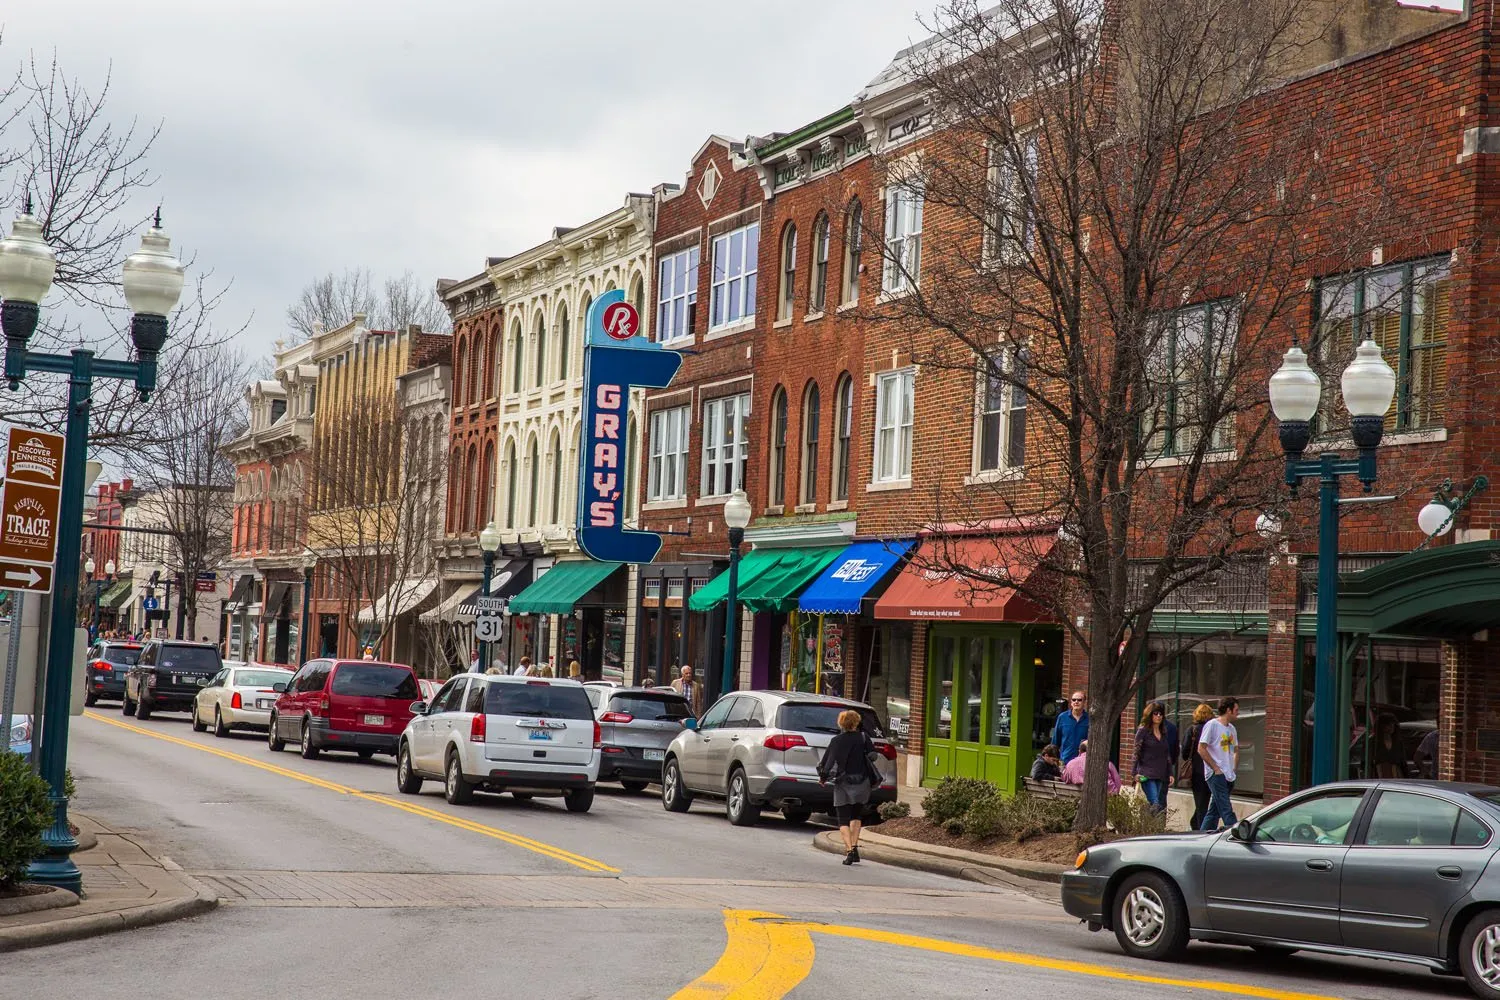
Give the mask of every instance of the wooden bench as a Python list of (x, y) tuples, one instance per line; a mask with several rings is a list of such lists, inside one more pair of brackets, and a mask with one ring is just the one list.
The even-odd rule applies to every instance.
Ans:
[(1024, 791), (1039, 798), (1056, 799), (1077, 799), (1081, 796), (1082, 786), (1070, 784), (1053, 780), (1044, 780), (1038, 781), (1027, 776), (1022, 778), (1022, 786)]

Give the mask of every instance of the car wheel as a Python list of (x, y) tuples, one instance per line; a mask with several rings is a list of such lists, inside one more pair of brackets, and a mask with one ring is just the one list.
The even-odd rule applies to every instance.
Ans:
[(121, 708), (122, 714), (129, 716), (134, 715), (135, 703), (128, 697), (128, 687), (126, 692), (122, 694), (122, 701)]
[(811, 816), (811, 810), (798, 808), (783, 808), (782, 815), (785, 822), (791, 825), (798, 826), (802, 825), (808, 822)]
[(267, 739), (268, 747), (271, 752), (280, 752), (284, 750), (285, 746), (285, 742), (278, 736), (278, 720), (273, 714), (269, 722), (267, 734)]
[(198, 707), (195, 703), (192, 713), (192, 728), (195, 733), (201, 733), (207, 730), (207, 726), (201, 721)]
[(91, 692), (87, 692), (84, 701), (86, 707), (91, 707), (97, 704), (99, 697), (97, 693)]
[(726, 815), (733, 826), (754, 826), (760, 819), (761, 807), (751, 800), (748, 785), (748, 781), (742, 769), (735, 767), (730, 776), (726, 801)]
[(460, 762), (457, 754), (451, 751), (448, 755), (445, 770), (445, 799), (449, 804), (462, 805), (471, 802), (473, 797), (474, 786), (463, 777)]
[(216, 706), (214, 716), (214, 723), (213, 728), (214, 736), (218, 738), (225, 738), (229, 737), (231, 731), (229, 727), (223, 723), (221, 709)]
[(571, 789), (565, 793), (564, 799), (566, 807), (569, 812), (580, 813), (588, 812), (594, 799), (595, 791), (593, 787)]
[(621, 779), (621, 784), (624, 790), (631, 793), (638, 793), (645, 790), (650, 782), (638, 780)]
[(662, 786), (662, 800), (664, 808), (668, 811), (681, 813), (689, 810), (693, 799), (683, 783), (679, 763), (675, 758), (669, 758), (665, 765)]
[(1154, 872), (1141, 872), (1126, 879), (1115, 895), (1113, 924), (1118, 942), (1123, 950), (1133, 957), (1155, 960), (1173, 960), (1181, 956), (1188, 942), (1188, 922), (1186, 908), (1180, 891), (1170, 879)]
[(402, 794), (413, 795), (420, 793), (423, 783), (423, 779), (415, 773), (411, 763), (409, 748), (404, 741), (398, 750), (397, 787)]
[(1487, 909), (1475, 915), (1464, 928), (1458, 951), (1460, 968), (1472, 992), (1481, 997), (1500, 997), (1500, 909)]
[(152, 711), (152, 706), (147, 696), (143, 694), (140, 699), (136, 704), (135, 711), (135, 717), (139, 720), (143, 721), (149, 719)]
[(300, 730), (300, 754), (302, 758), (309, 760), (317, 759), (319, 755), (319, 749), (313, 744), (310, 722), (304, 718)]

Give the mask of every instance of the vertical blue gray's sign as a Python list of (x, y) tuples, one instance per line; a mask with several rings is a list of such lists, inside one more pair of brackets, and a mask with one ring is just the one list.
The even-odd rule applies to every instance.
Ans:
[(683, 363), (680, 353), (662, 348), (642, 335), (641, 317), (620, 289), (601, 294), (591, 305), (586, 320), (583, 425), (577, 532), (580, 549), (595, 560), (611, 562), (650, 563), (663, 544), (658, 533), (625, 529), (626, 485), (629, 480), (627, 438), (630, 390), (634, 388), (667, 388)]

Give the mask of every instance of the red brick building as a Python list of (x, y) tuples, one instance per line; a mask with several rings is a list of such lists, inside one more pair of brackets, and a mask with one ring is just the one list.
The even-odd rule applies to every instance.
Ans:
[(93, 586), (93, 591), (80, 588), (85, 599), (94, 599), (98, 610), (99, 630), (108, 630), (114, 626), (119, 605), (130, 595), (130, 583), (115, 579), (120, 560), (121, 533), (117, 527), (122, 524), (123, 507), (119, 495), (130, 492), (134, 481), (127, 477), (118, 482), (106, 482), (97, 485), (91, 511), (86, 512), (86, 522), (83, 531), (81, 551), (85, 563), (91, 559), (95, 567), (84, 587)]

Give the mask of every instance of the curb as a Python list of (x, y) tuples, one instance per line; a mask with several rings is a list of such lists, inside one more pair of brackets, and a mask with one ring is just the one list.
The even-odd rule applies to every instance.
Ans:
[(0, 899), (0, 916), (9, 916), (77, 905), (80, 901), (77, 895), (54, 886), (48, 887), (49, 891), (32, 895), (19, 896)]
[(110, 933), (169, 922), (205, 913), (218, 907), (218, 898), (200, 888), (190, 895), (120, 910), (55, 920), (37, 924), (0, 930), (0, 953), (93, 937)]
[[(1018, 862), (982, 865), (964, 860), (948, 858), (890, 844), (896, 838), (882, 837), (883, 843), (862, 839), (860, 849), (862, 856), (881, 863), (996, 886), (1019, 887), (1035, 891), (1039, 883), (1060, 884), (1062, 871), (1028, 867)], [(823, 831), (814, 836), (814, 845), (817, 849), (834, 854), (844, 854), (843, 846), (835, 831)]]

